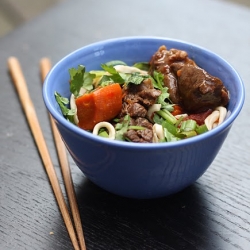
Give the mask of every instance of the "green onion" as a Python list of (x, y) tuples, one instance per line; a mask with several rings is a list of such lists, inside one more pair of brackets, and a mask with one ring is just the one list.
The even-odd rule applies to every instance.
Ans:
[(156, 112), (156, 113), (167, 121), (171, 123), (172, 124), (174, 124), (178, 121), (177, 120), (168, 110), (164, 109), (161, 110)]
[(171, 133), (165, 128), (163, 128), (164, 134), (165, 137), (167, 142), (171, 142), (180, 140), (181, 139), (175, 136)]
[(197, 124), (195, 120), (193, 120), (189, 119), (191, 120), (186, 120), (181, 123), (181, 125), (180, 130), (185, 132), (190, 131), (195, 131), (196, 129)]
[(204, 123), (203, 125), (197, 126), (196, 130), (197, 134), (200, 134), (204, 133), (208, 131), (207, 127)]
[(109, 137), (109, 133), (108, 135), (107, 131), (104, 130), (104, 131), (99, 132), (98, 135), (102, 137), (108, 138)]
[(146, 127), (138, 126), (130, 126), (129, 125), (128, 130), (130, 129), (131, 130), (144, 130), (145, 128)]
[(185, 135), (187, 137), (185, 138), (189, 138), (197, 135), (196, 131), (192, 130), (193, 131), (183, 131), (181, 134)]

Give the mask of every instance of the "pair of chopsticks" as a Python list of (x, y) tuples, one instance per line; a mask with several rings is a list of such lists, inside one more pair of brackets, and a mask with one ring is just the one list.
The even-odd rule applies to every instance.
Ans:
[[(71, 174), (65, 146), (60, 137), (59, 133), (53, 120), (49, 114), (50, 119), (60, 165), (68, 198), (75, 227), (73, 225), (70, 214), (59, 183), (45, 140), (36, 114), (34, 106), (30, 97), (25, 79), (18, 59), (14, 57), (10, 57), (8, 60), (8, 67), (19, 96), (23, 108), (41, 157), (53, 190), (56, 199), (63, 218), (71, 240), (75, 250), (86, 250), (80, 215), (78, 208)], [(40, 68), (42, 80), (43, 82), (51, 67), (50, 59), (44, 57), (40, 62)]]

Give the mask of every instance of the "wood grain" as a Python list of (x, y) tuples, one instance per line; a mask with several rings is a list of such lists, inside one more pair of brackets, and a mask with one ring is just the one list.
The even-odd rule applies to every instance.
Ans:
[[(83, 231), (81, 222), (81, 218), (80, 216), (76, 197), (69, 164), (66, 150), (65, 146), (60, 136), (59, 132), (51, 115), (49, 115), (53, 134), (54, 136), (55, 143), (60, 164), (62, 172), (64, 182), (66, 189), (67, 195), (69, 202), (71, 210), (71, 215), (72, 213), (75, 229), (77, 234), (80, 247), (81, 250), (86, 250), (86, 248)], [(42, 81), (44, 81), (47, 75), (51, 68), (51, 63), (49, 59), (50, 58), (42, 58), (40, 61), (40, 66)]]
[(75, 233), (74, 229), (68, 209), (61, 190), (49, 153), (43, 135), (39, 122), (37, 118), (35, 109), (32, 101), (30, 97), (26, 82), (23, 75), (21, 67), (17, 58), (11, 56), (8, 60), (8, 64), (11, 75), (19, 96), (21, 104), (22, 105), (32, 133), (38, 148), (40, 154), (42, 159), (53, 190), (58, 203), (59, 207), (67, 228), (73, 245), (75, 250), (79, 250), (78, 242)]
[[(27, 23), (0, 40), (0, 159), (0, 249), (21, 250), (69, 250), (73, 248), (41, 160), (36, 148), (6, 66), (6, 59), (11, 55), (18, 57), (23, 67), (31, 97), (37, 113), (64, 196), (63, 180), (54, 147), (54, 143), (46, 110), (42, 97), (39, 67), (38, 63), (41, 57), (48, 56), (55, 63), (70, 52), (89, 43), (113, 37), (132, 35), (148, 35), (170, 37), (189, 41), (212, 50), (230, 62), (236, 69), (245, 83), (246, 93), (250, 92), (249, 49), (250, 28), (245, 24), (250, 23), (250, 9), (224, 1), (194, 0), (186, 1), (178, 0), (174, 1), (164, 0), (153, 1), (145, 0), (144, 2), (131, 0), (117, 2), (112, 0), (106, 1), (75, 0), (73, 5), (69, 0), (57, 6), (31, 22)], [(250, 153), (250, 136), (248, 132), (250, 125), (250, 100), (248, 94), (242, 112), (236, 120), (219, 154), (204, 175), (193, 185), (173, 196), (154, 200), (134, 200), (115, 196), (97, 187), (88, 181), (69, 156), (71, 171), (80, 213), (84, 217), (83, 229), (88, 250), (167, 250), (192, 249), (203, 250), (248, 250), (250, 235)], [(117, 11), (109, 11), (115, 7)], [(104, 13), (108, 13), (103, 21)]]

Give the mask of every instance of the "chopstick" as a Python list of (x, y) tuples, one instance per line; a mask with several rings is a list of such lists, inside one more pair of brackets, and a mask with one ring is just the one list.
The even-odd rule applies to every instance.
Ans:
[(18, 59), (14, 57), (10, 57), (8, 60), (8, 66), (16, 88), (24, 111), (30, 127), (32, 133), (37, 146), (50, 182), (56, 199), (63, 218), (71, 240), (74, 248), (76, 250), (80, 249), (68, 209), (58, 180), (56, 174), (44, 137), (37, 117), (33, 103), (30, 97), (25, 79)]
[[(53, 119), (51, 115), (49, 115), (53, 134), (60, 164), (63, 177), (70, 206), (72, 215), (80, 246), (82, 250), (86, 249), (81, 221), (79, 210), (77, 204), (77, 202), (73, 184), (71, 173), (68, 160), (65, 146), (61, 138), (57, 128)], [(51, 68), (51, 63), (49, 59), (47, 58), (42, 58), (40, 61), (40, 69), (41, 73), (42, 81), (44, 81), (46, 76), (50, 70)]]

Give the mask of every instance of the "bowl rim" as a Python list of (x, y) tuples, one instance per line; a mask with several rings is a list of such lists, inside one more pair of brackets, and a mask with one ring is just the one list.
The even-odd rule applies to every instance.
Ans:
[[(69, 130), (79, 136), (84, 137), (97, 143), (103, 144), (111, 146), (140, 150), (147, 149), (159, 149), (177, 147), (183, 146), (205, 140), (219, 134), (226, 129), (231, 126), (233, 122), (239, 114), (243, 106), (245, 99), (245, 90), (243, 82), (239, 74), (230, 63), (223, 58), (217, 54), (199, 45), (182, 40), (165, 37), (153, 36), (127, 36), (123, 37), (113, 38), (95, 42), (77, 49), (68, 54), (58, 61), (52, 68), (46, 77), (43, 86), (42, 92), (45, 105), (54, 119), (61, 125), (68, 130)], [(154, 40), (168, 42), (175, 42), (186, 45), (194, 47), (198, 49), (203, 50), (207, 53), (212, 55), (216, 57), (221, 61), (229, 66), (237, 79), (238, 77), (238, 89), (241, 91), (238, 93), (239, 97), (235, 105), (234, 112), (221, 124), (217, 127), (203, 134), (199, 135), (183, 140), (173, 142), (159, 143), (131, 143), (123, 141), (111, 140), (97, 136), (80, 128), (66, 120), (56, 109), (50, 102), (50, 98), (48, 94), (49, 86), (49, 81), (51, 77), (54, 73), (55, 69), (66, 60), (74, 55), (82, 52), (82, 50), (88, 50), (96, 46), (104, 45), (109, 43), (129, 41), (144, 40)]]

